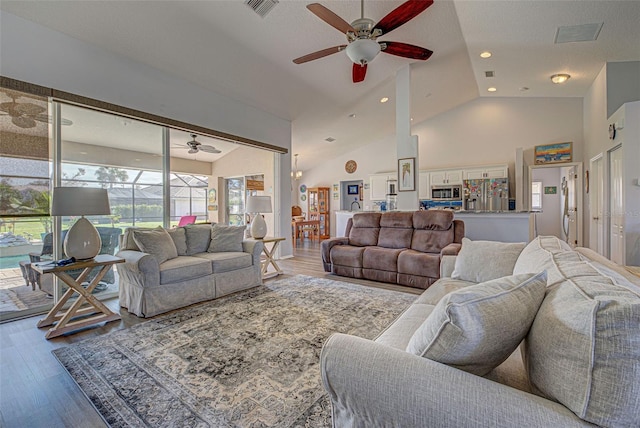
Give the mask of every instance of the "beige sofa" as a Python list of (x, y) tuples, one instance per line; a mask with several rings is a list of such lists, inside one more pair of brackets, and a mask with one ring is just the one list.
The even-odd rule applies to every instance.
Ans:
[(197, 224), (166, 230), (161, 228), (151, 229), (130, 228), (125, 231), (120, 240), (120, 251), (116, 254), (127, 261), (117, 265), (119, 280), (119, 304), (130, 312), (142, 317), (151, 317), (161, 313), (218, 297), (262, 284), (260, 258), (264, 243), (256, 240), (244, 240), (244, 227)]
[[(588, 249), (571, 250), (565, 243), (553, 237), (538, 237), (524, 248), (498, 244), (464, 241), (458, 257), (445, 257), (442, 266), (442, 278), (427, 290), (374, 341), (336, 333), (324, 345), (321, 355), (322, 381), (331, 398), (334, 427), (366, 427), (576, 427), (581, 426), (640, 427), (640, 279)], [(489, 296), (481, 294), (492, 288), (500, 290)], [(468, 276), (490, 281), (477, 284)], [(491, 279), (491, 271), (495, 275), (515, 274)], [(438, 321), (442, 313), (449, 320)]]

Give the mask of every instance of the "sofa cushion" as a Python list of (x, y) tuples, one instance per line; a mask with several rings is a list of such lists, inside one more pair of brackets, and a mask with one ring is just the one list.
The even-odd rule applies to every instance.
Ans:
[(398, 273), (437, 278), (439, 277), (440, 258), (438, 254), (433, 254), (425, 253), (413, 250), (405, 250), (399, 254), (397, 262)]
[(213, 253), (200, 253), (193, 256), (195, 257), (202, 258), (210, 261), (212, 266), (212, 272), (215, 273), (227, 272), (252, 266), (252, 258), (251, 254), (243, 252), (217, 252)]
[(453, 279), (451, 278), (441, 278), (419, 296), (414, 303), (418, 303), (436, 305), (442, 298), (451, 293), (472, 285), (476, 285), (476, 283), (467, 281)]
[(380, 229), (377, 246), (386, 248), (399, 249), (405, 249), (410, 247), (414, 230), (411, 228), (401, 228), (381, 227)]
[(188, 256), (179, 256), (160, 264), (160, 284), (164, 284), (180, 282), (190, 279), (204, 276), (212, 274), (212, 268), (211, 263), (207, 260), (200, 258)]
[(211, 230), (211, 240), (207, 251), (211, 253), (220, 252), (243, 252), (242, 243), (244, 239), (246, 228), (245, 226), (232, 226), (215, 224)]
[(481, 376), (485, 375), (504, 361), (515, 350), (527, 333), (545, 294), (546, 284), (546, 272), (537, 275), (527, 274), (501, 278), (464, 288), (445, 296), (435, 307), (428, 319), (416, 330), (407, 347), (407, 351), (460, 369)]
[(206, 252), (210, 243), (212, 226), (208, 224), (189, 224), (184, 227), (186, 235), (187, 247), (187, 255), (191, 255), (199, 253)]
[(454, 215), (452, 211), (448, 210), (425, 210), (414, 212), (412, 217), (413, 229), (437, 231), (443, 231), (450, 230), (454, 219)]
[(364, 249), (362, 260), (362, 267), (366, 269), (372, 269), (393, 272), (397, 272), (397, 263), (399, 254), (404, 250), (400, 249), (394, 249), (371, 246)]
[(618, 284), (614, 278), (602, 276), (589, 260), (572, 260), (565, 257), (567, 253), (551, 254), (551, 259), (565, 279), (550, 286), (525, 342), (525, 363), (534, 392), (541, 394), (564, 405), (582, 419), (603, 426), (640, 426), (640, 321), (640, 295), (627, 286)]
[(364, 247), (357, 247), (349, 245), (339, 245), (332, 248), (331, 253), (331, 264), (358, 268), (362, 268)]
[(352, 226), (349, 232), (349, 244), (355, 246), (361, 247), (366, 246), (377, 245), (379, 235), (381, 213), (356, 213), (352, 219)]
[(374, 340), (378, 343), (393, 347), (397, 349), (405, 350), (414, 333), (425, 321), (433, 311), (434, 305), (421, 304), (415, 303), (411, 305), (391, 324)]
[(187, 255), (187, 248), (186, 233), (184, 227), (179, 227), (167, 230), (174, 243), (176, 247), (178, 256), (182, 256)]
[(538, 272), (542, 269), (548, 269), (552, 254), (562, 252), (571, 251), (571, 247), (565, 242), (554, 236), (538, 236), (526, 245), (518, 257), (513, 269), (513, 274), (532, 273)]
[(158, 262), (160, 264), (168, 260), (178, 257), (177, 250), (172, 238), (165, 229), (160, 226), (152, 230), (145, 229), (133, 229), (132, 231), (133, 239), (142, 252), (148, 253), (155, 258)]
[(452, 227), (451, 229), (442, 231), (440, 230), (429, 230), (415, 229), (413, 233), (410, 247), (411, 249), (427, 253), (434, 253), (439, 254), (445, 247), (453, 242), (454, 238), (454, 231)]
[(413, 229), (413, 213), (409, 212), (390, 212), (380, 217), (380, 228), (388, 228)]
[(121, 251), (126, 250), (141, 251), (137, 244), (135, 242), (133, 238), (133, 230), (153, 230), (156, 228), (145, 228), (133, 227), (129, 227), (124, 230), (122, 237), (122, 241), (119, 250)]
[[(518, 257), (525, 246), (525, 243), (507, 243), (492, 241), (473, 241), (467, 238), (463, 238), (461, 250), (457, 256), (454, 270), (452, 274), (452, 278), (475, 282), (479, 283), (499, 278), (513, 274), (514, 266)], [(541, 272), (540, 268), (537, 272)]]

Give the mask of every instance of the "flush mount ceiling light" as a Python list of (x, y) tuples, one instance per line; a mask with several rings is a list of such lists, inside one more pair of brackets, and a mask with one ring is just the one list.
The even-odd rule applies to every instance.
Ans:
[(387, 97), (383, 97), (380, 99), (380, 103), (384, 103), (388, 102), (389, 98)]
[(497, 90), (498, 89), (494, 87), (490, 87), (486, 90), (489, 92), (496, 92)]
[(485, 52), (480, 53), (480, 57), (486, 59), (491, 57), (492, 55), (492, 53), (488, 51), (483, 51)]
[(552, 82), (556, 84), (558, 84), (565, 83), (571, 76), (568, 74), (560, 73), (562, 74), (555, 74), (550, 77)]

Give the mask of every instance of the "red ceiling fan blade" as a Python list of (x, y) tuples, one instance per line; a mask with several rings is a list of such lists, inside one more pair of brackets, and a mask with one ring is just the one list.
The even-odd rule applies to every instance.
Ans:
[(382, 34), (386, 34), (414, 18), (433, 4), (433, 0), (408, 0), (388, 14), (375, 25), (374, 29), (381, 29)]
[(340, 31), (345, 34), (350, 31), (356, 33), (356, 30), (348, 23), (343, 19), (327, 8), (318, 3), (308, 4), (307, 8), (313, 13), (321, 19), (327, 23)]
[(353, 63), (353, 66), (352, 71), (353, 83), (358, 83), (364, 81), (366, 73), (367, 68), (366, 64), (362, 66), (362, 65)]
[(404, 43), (396, 42), (380, 42), (382, 46), (387, 45), (382, 51), (386, 53), (402, 57), (420, 60), (427, 60), (433, 53), (432, 51), (421, 47)]
[(300, 64), (331, 55), (332, 54), (337, 53), (345, 49), (347, 45), (339, 45), (341, 46), (336, 46), (311, 53), (295, 59), (292, 61), (296, 64)]

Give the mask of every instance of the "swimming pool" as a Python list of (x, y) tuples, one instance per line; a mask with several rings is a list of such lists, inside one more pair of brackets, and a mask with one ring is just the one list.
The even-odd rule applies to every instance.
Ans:
[(0, 269), (16, 268), (19, 267), (19, 261), (29, 261), (29, 255), (25, 254), (26, 255), (8, 256), (4, 257), (0, 257)]

